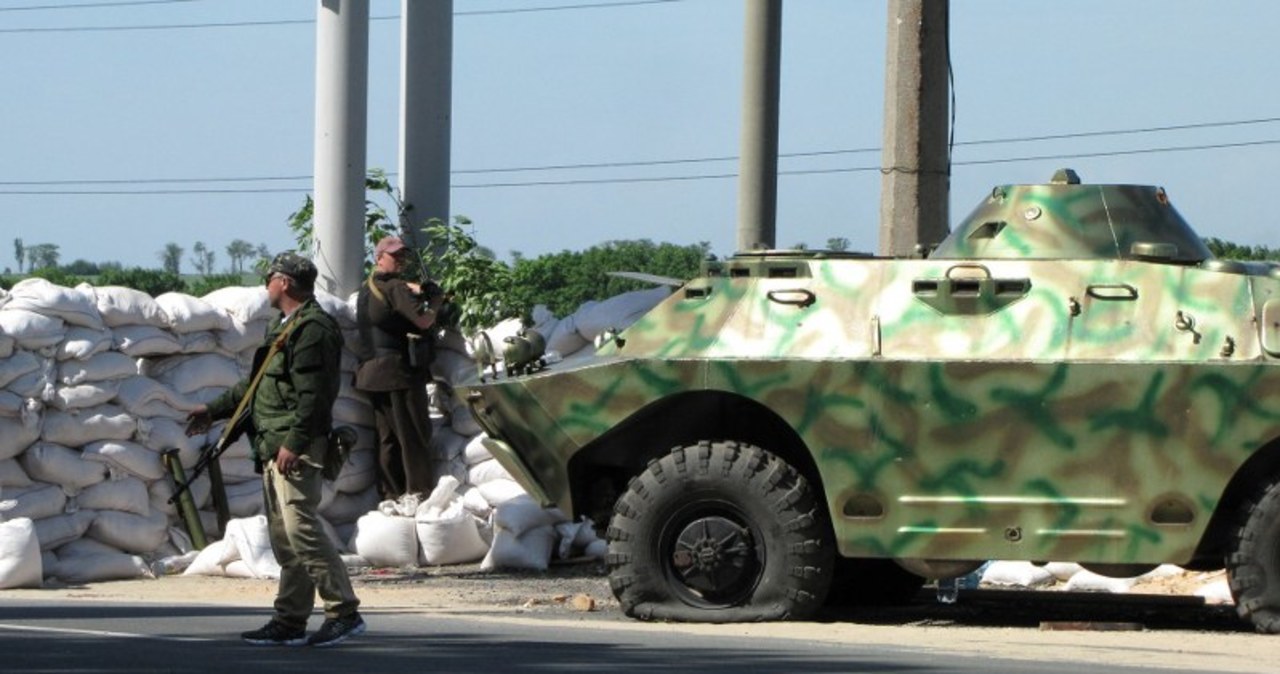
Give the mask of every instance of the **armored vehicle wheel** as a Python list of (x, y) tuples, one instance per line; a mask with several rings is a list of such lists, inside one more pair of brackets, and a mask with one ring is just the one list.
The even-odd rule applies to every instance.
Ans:
[(697, 622), (729, 622), (775, 620), (804, 617), (822, 605), (831, 577), (834, 551), (825, 511), (819, 506), (807, 481), (793, 468), (774, 455), (751, 445), (706, 442), (676, 449), (635, 477), (617, 504), (608, 529), (610, 585), (626, 614), (640, 619)]
[(1280, 634), (1280, 481), (1268, 488), (1236, 534), (1233, 549), (1227, 560), (1231, 588), (1240, 617), (1251, 621), (1258, 633)]

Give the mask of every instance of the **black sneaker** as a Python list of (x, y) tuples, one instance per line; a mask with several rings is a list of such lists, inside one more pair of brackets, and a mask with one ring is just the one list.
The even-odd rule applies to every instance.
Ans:
[(308, 642), (305, 629), (289, 626), (277, 620), (273, 619), (264, 626), (257, 630), (242, 633), (242, 639), (249, 643), (259, 645), (279, 645), (292, 646), (304, 644)]
[(336, 619), (325, 620), (319, 629), (306, 641), (309, 646), (323, 647), (334, 646), (350, 637), (364, 633), (367, 626), (357, 611)]

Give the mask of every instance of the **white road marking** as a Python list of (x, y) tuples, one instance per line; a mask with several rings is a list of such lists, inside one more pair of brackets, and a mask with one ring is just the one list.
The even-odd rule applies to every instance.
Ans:
[(214, 641), (210, 638), (170, 636), (119, 632), (65, 628), (28, 626), (0, 623), (0, 630), (69, 634), (88, 636), (141, 639), (180, 642), (201, 642)]

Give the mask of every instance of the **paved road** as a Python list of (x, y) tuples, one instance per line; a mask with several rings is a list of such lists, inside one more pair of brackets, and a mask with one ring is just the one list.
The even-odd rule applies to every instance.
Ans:
[[(483, 610), (427, 612), (417, 608), (371, 608), (366, 614), (371, 632), (333, 649), (257, 647), (240, 643), (237, 632), (258, 626), (267, 616), (262, 606), (198, 605), (8, 598), (0, 594), (0, 672), (232, 672), (236, 674), (289, 671), (321, 672), (536, 673), (585, 672), (704, 672), (711, 673), (784, 672), (1023, 673), (1088, 671), (1092, 673), (1218, 671), (1212, 659), (1184, 660), (1145, 669), (1114, 666), (1135, 658), (1108, 658), (1108, 648), (1124, 648), (1093, 640), (1084, 649), (1057, 641), (1038, 653), (1033, 637), (1044, 633), (1022, 628), (996, 637), (1026, 648), (958, 651), (931, 641), (940, 631), (914, 628), (887, 614), (884, 626), (838, 622), (716, 626), (655, 625), (563, 611), (514, 613)], [(1244, 634), (1225, 634), (1254, 644), (1260, 655), (1280, 652), (1280, 639)]]

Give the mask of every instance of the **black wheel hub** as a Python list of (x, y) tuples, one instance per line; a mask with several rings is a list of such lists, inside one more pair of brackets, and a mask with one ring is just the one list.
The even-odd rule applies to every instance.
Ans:
[(720, 516), (705, 516), (689, 521), (676, 537), (670, 555), (671, 567), (683, 585), (706, 601), (730, 602), (753, 587), (759, 572), (759, 563), (750, 529), (726, 517)]

